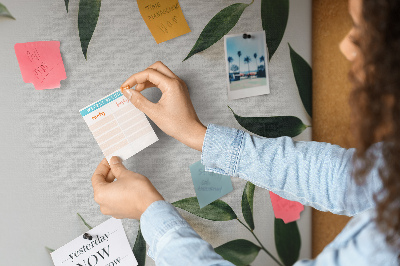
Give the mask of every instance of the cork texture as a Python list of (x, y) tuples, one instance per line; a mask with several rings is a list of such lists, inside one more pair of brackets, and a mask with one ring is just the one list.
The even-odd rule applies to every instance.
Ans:
[[(331, 1), (329, 0), (313, 0), (313, 59), (313, 140), (323, 142), (327, 142), (349, 148), (354, 146), (354, 142), (349, 137), (350, 114), (349, 97), (351, 90), (351, 85), (348, 78), (348, 72), (350, 68), (350, 64), (341, 53), (339, 49), (339, 44), (351, 27), (351, 19), (348, 13), (348, 1), (344, 0)], [(349, 220), (349, 217), (332, 214), (313, 210), (312, 219), (312, 256), (315, 258), (324, 248), (328, 244), (337, 236)]]

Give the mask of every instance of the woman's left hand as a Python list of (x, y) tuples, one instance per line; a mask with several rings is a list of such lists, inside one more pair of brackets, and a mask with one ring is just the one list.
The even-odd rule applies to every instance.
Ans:
[[(126, 218), (139, 219), (143, 213), (154, 201), (165, 200), (152, 184), (148, 178), (144, 176), (126, 169), (119, 157), (112, 157), (109, 165), (106, 159), (103, 159), (95, 171), (92, 177), (92, 184), (94, 192), (94, 199), (100, 206), (100, 210), (103, 214), (112, 216), (118, 219)], [(113, 181), (116, 177), (117, 181)]]

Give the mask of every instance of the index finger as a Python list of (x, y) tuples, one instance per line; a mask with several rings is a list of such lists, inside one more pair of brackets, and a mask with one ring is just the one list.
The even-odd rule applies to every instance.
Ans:
[(92, 180), (92, 185), (94, 189), (99, 186), (101, 185), (108, 184), (108, 183), (106, 180), (107, 174), (109, 173), (110, 169), (110, 168), (106, 159), (103, 159), (98, 166), (95, 171), (92, 177), (91, 182)]
[(148, 81), (155, 85), (157, 87), (164, 93), (168, 86), (168, 85), (172, 84), (173, 80), (173, 79), (152, 68), (149, 68), (145, 70), (137, 73), (128, 78), (121, 86), (121, 88), (124, 88), (128, 86), (131, 88), (136, 85), (142, 83), (144, 83)]

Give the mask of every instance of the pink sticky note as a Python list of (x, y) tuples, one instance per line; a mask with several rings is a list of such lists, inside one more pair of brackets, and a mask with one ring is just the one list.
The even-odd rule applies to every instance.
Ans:
[(19, 43), (15, 44), (14, 48), (20, 68), (23, 79), (25, 83), (33, 83), (36, 90), (60, 88), (60, 81), (67, 78), (63, 62), (60, 51), (60, 41), (38, 41), (40, 42)]
[(304, 210), (304, 206), (301, 203), (287, 200), (277, 195), (270, 191), (270, 196), (274, 213), (276, 218), (280, 218), (281, 219), (286, 223), (292, 222), (298, 220), (300, 217), (300, 213)]

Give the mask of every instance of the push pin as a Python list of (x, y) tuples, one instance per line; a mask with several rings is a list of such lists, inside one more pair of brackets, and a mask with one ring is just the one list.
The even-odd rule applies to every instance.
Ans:
[(251, 36), (252, 35), (244, 33), (243, 36), (244, 39), (248, 39), (249, 38), (250, 40)]
[(84, 240), (85, 239), (92, 240), (93, 238), (93, 236), (89, 235), (91, 234), (86, 233), (84, 234), (83, 235)]

